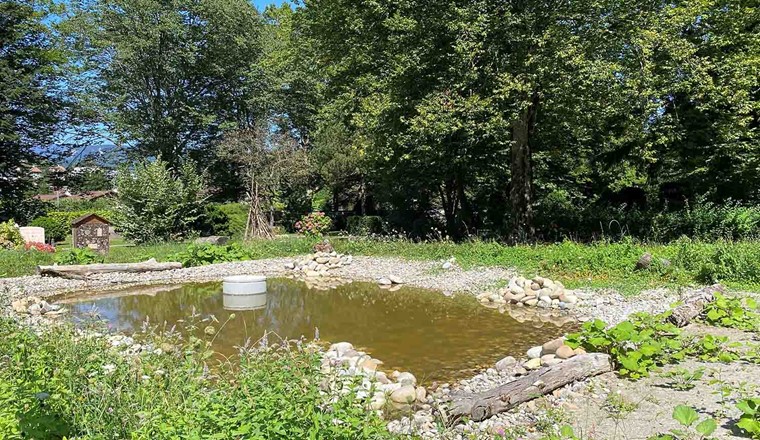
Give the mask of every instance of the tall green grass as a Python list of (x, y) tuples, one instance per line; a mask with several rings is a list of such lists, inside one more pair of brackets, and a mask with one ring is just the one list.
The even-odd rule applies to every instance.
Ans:
[(153, 352), (134, 358), (117, 353), (104, 337), (83, 337), (69, 324), (36, 332), (5, 317), (0, 320), (0, 439), (54, 439), (69, 438), (92, 439), (199, 439), (203, 438), (276, 440), (317, 438), (343, 440), (391, 438), (382, 421), (353, 390), (356, 383), (345, 383), (346, 392), (333, 397), (322, 392), (321, 385), (335, 378), (322, 373), (319, 354), (308, 346), (290, 343), (271, 346), (257, 344), (224, 361), (215, 361), (210, 350), (213, 335), (206, 326), (237, 325), (235, 319), (219, 324), (191, 316), (183, 324), (192, 335), (195, 328), (206, 329), (200, 337), (182, 338), (178, 332), (153, 331), (134, 335), (142, 343), (163, 347), (161, 355)]

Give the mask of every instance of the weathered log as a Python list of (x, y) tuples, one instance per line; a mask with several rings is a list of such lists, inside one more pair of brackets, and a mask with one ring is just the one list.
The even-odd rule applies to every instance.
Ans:
[(556, 365), (545, 367), (527, 376), (484, 392), (454, 396), (448, 420), (448, 424), (455, 424), (465, 417), (475, 421), (482, 421), (496, 414), (507, 411), (516, 406), (551, 392), (556, 389), (579, 380), (612, 371), (611, 361), (608, 355), (599, 353), (590, 353), (576, 356)]
[(669, 321), (679, 327), (683, 327), (689, 324), (695, 318), (702, 314), (704, 307), (715, 299), (714, 293), (718, 292), (725, 295), (725, 288), (720, 284), (716, 284), (703, 288), (697, 291), (684, 301), (685, 302), (672, 310)]
[(38, 275), (57, 276), (66, 278), (83, 279), (90, 275), (102, 273), (121, 272), (140, 273), (145, 272), (170, 270), (182, 268), (182, 264), (177, 262), (158, 263), (154, 258), (145, 262), (132, 263), (99, 264), (77, 265), (66, 265), (38, 266), (37, 271)]

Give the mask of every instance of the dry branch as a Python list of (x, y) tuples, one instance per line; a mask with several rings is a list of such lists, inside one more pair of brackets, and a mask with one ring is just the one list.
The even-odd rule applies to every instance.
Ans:
[(457, 396), (453, 398), (451, 411), (449, 415), (449, 423), (453, 425), (465, 417), (475, 421), (482, 421), (494, 415), (508, 410), (518, 405), (551, 392), (565, 385), (590, 377), (612, 371), (612, 366), (608, 355), (599, 353), (593, 353), (576, 356), (556, 365), (543, 368), (527, 376), (484, 392)]

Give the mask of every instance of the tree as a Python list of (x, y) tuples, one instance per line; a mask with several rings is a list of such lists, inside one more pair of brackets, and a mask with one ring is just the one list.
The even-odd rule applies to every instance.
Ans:
[(170, 168), (168, 163), (159, 158), (153, 161), (140, 161), (132, 167), (125, 165), (120, 168), (116, 180), (117, 195), (114, 209), (115, 221), (124, 237), (137, 243), (148, 243), (181, 239), (193, 233), (192, 226), (203, 213), (203, 204), (205, 200), (203, 176), (198, 174), (194, 163), (186, 161), (175, 169)]
[(27, 0), (11, 0), (0, 3), (0, 219), (21, 216), (24, 194), (29, 186), (29, 171), (39, 152), (50, 143), (53, 135), (63, 116), (64, 108), (59, 96), (55, 95), (53, 85), (58, 75), (57, 69), (63, 60), (63, 54), (57, 47), (53, 31), (44, 23), (50, 11), (44, 4)]
[(88, 104), (92, 123), (105, 125), (107, 131), (117, 136), (119, 145), (132, 145), (134, 154), (139, 157), (161, 157), (174, 169), (189, 152), (210, 148), (226, 128), (248, 125), (260, 115), (254, 99), (260, 88), (259, 72), (255, 64), (260, 54), (259, 37), (261, 19), (253, 5), (244, 0), (180, 0), (168, 2), (153, 0), (83, 0), (73, 6), (74, 13), (65, 23), (71, 41), (75, 42), (82, 70), (71, 77), (78, 82), (81, 100)]
[(266, 210), (273, 214), (275, 200), (283, 189), (296, 183), (308, 174), (307, 156), (288, 134), (274, 132), (269, 124), (262, 123), (253, 128), (234, 131), (228, 134), (218, 146), (218, 153), (222, 158), (237, 164), (239, 172), (246, 183), (249, 209), (244, 239), (259, 238), (272, 238), (273, 217), (267, 219), (265, 215)]

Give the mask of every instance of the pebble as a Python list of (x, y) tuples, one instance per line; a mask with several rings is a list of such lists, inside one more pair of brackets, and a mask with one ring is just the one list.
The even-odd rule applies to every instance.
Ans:
[(568, 346), (563, 344), (563, 345), (559, 347), (556, 351), (556, 356), (561, 359), (568, 359), (576, 355), (575, 351), (571, 348)]
[(542, 345), (542, 354), (552, 354), (556, 353), (557, 349), (564, 344), (564, 338), (557, 338)]
[(495, 367), (496, 371), (506, 371), (512, 368), (517, 364), (517, 360), (512, 356), (508, 356), (496, 362)]
[(523, 367), (527, 369), (528, 370), (533, 370), (537, 369), (541, 367), (541, 359), (539, 358), (533, 358), (523, 364)]
[(417, 393), (415, 387), (412, 385), (404, 385), (399, 388), (391, 393), (390, 398), (394, 402), (404, 404), (409, 404), (414, 403), (417, 397)]
[(535, 346), (537, 347), (533, 347), (527, 351), (527, 355), (529, 359), (533, 359), (540, 358), (542, 354), (542, 349), (544, 349), (540, 346)]
[(391, 275), (387, 278), (394, 284), (404, 284), (404, 280), (400, 277), (393, 275)]
[(378, 284), (382, 286), (389, 286), (393, 284), (391, 280), (387, 278), (382, 278), (378, 279)]

